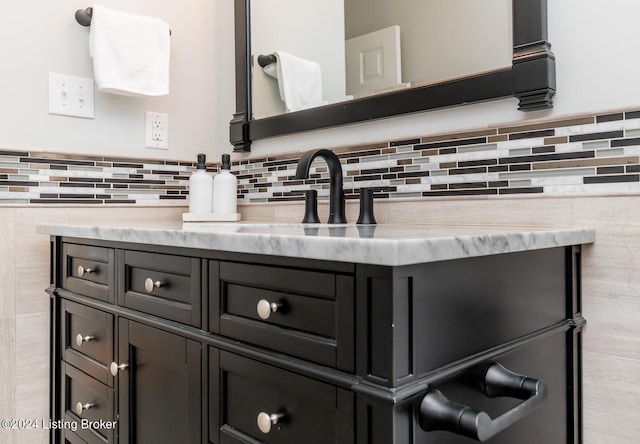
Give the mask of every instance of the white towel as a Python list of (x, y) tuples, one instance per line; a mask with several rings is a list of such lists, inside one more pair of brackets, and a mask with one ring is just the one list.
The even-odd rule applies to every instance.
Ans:
[(126, 95), (160, 96), (169, 94), (169, 70), (170, 30), (168, 25), (160, 19), (111, 10), (100, 6), (94, 6), (90, 30), (90, 54), (93, 58), (94, 74), (98, 89), (103, 92)]
[(275, 52), (277, 69), (277, 76), (281, 98), (285, 105), (286, 111), (290, 112), (325, 104), (328, 103), (322, 97), (322, 81), (320, 65), (316, 62), (306, 60), (282, 51)]

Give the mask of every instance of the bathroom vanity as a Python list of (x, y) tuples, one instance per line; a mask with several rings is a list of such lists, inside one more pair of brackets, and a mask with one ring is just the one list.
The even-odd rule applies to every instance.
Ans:
[(477, 440), (508, 444), (581, 444), (581, 340), (580, 267), (581, 245), (595, 241), (592, 230), (460, 227), (269, 224), (149, 224), (144, 226), (39, 224), (38, 232), (51, 235), (51, 416), (62, 426), (50, 432), (54, 443), (146, 443), (465, 444)]

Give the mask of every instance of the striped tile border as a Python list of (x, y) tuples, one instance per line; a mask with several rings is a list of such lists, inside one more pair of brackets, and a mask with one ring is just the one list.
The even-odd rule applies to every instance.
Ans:
[[(640, 193), (640, 111), (633, 111), (580, 117), (427, 136), (357, 147), (339, 147), (334, 149), (343, 165), (346, 198), (356, 198), (360, 188), (367, 187), (376, 189), (376, 198), (426, 198), (440, 196), (488, 196), (546, 194), (593, 194)], [(329, 172), (322, 161), (315, 164), (307, 181), (294, 179), (298, 155), (288, 155), (244, 160), (236, 165), (239, 181), (239, 193), (244, 202), (262, 202), (302, 200), (302, 191), (309, 187), (317, 189), (320, 196), (328, 197)]]
[[(356, 198), (361, 187), (374, 188), (378, 198), (424, 198), (448, 196), (578, 195), (583, 194), (640, 194), (640, 110), (581, 116), (573, 118), (516, 124), (348, 147), (329, 147), (340, 157), (343, 167), (345, 194), (348, 199)], [(0, 204), (79, 204), (186, 205), (189, 175), (196, 169), (194, 163), (12, 151), (0, 149)], [(322, 199), (329, 195), (329, 172), (322, 160), (315, 163), (307, 180), (295, 179), (295, 171), (300, 152), (279, 155), (250, 157), (233, 163), (232, 171), (239, 179), (238, 194), (240, 203), (295, 201), (303, 200), (303, 190), (315, 188)], [(207, 165), (213, 174), (217, 171), (218, 165)]]
[(95, 157), (49, 153), (34, 153), (19, 151), (9, 151), (0, 149), (0, 204), (160, 204), (164, 205), (173, 203), (185, 205), (188, 193), (188, 179), (195, 167), (193, 163), (119, 158)]

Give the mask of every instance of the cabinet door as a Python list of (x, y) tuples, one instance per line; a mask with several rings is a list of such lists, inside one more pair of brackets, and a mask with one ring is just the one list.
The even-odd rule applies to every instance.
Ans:
[(201, 385), (201, 346), (198, 342), (142, 324), (121, 318), (119, 322), (118, 354), (120, 367), (117, 374), (120, 444), (148, 444), (200, 443), (202, 434), (201, 409), (202, 402)]

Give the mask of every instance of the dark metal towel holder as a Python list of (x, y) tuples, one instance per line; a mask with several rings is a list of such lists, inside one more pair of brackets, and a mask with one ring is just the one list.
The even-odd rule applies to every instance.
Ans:
[(85, 9), (78, 9), (75, 14), (75, 18), (77, 22), (81, 25), (86, 27), (90, 26), (92, 18), (93, 9), (92, 7), (88, 7)]
[(269, 65), (269, 64), (276, 63), (277, 60), (275, 55), (274, 54), (270, 54), (268, 55), (259, 55), (257, 59), (258, 61), (259, 66), (263, 67), (263, 68)]
[[(93, 11), (93, 7), (88, 7), (84, 9), (78, 9), (75, 13), (75, 18), (78, 23), (83, 26), (87, 27), (91, 25)], [(169, 30), (169, 34), (171, 35), (171, 30)]]

